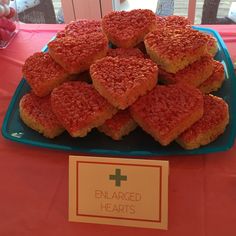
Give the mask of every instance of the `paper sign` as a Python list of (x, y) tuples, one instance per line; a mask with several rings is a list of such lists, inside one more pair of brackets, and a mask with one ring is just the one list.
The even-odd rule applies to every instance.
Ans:
[(152, 228), (167, 229), (168, 205), (168, 161), (146, 160), (96, 157), (80, 156), (70, 156), (69, 161), (69, 221), (73, 221), (93, 223), (130, 226), (137, 227)]

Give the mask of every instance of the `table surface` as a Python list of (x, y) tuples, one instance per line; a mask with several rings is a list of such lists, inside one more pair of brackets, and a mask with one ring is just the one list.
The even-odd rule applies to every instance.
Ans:
[[(158, 157), (170, 161), (169, 189), (169, 227), (168, 231), (149, 229), (135, 228), (68, 222), (68, 155), (73, 153), (43, 149), (16, 143), (6, 140), (0, 136), (0, 217), (0, 236), (29, 235), (107, 235), (131, 235), (188, 236), (222, 236), (236, 236), (236, 144), (230, 151), (206, 155)], [(2, 124), (7, 108), (16, 88), (22, 77), (21, 68), (26, 58), (43, 47), (57, 31), (62, 29), (64, 25), (23, 25), (19, 33), (8, 48), (0, 51), (0, 124)], [(236, 25), (219, 26), (208, 26), (217, 30), (223, 38), (234, 61), (236, 61)]]

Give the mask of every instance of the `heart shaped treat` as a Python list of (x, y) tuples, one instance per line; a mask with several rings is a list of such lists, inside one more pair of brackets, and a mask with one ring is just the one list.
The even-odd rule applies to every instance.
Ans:
[(57, 33), (57, 38), (65, 37), (66, 36), (77, 37), (80, 35), (88, 34), (96, 32), (102, 32), (101, 23), (101, 21), (95, 20), (76, 20), (78, 21), (73, 21), (66, 26), (65, 29)]
[(147, 35), (145, 37), (144, 41), (147, 52), (151, 59), (157, 63), (160, 68), (170, 73), (175, 73), (183, 69), (190, 64), (198, 60), (203, 56), (208, 54), (207, 48), (207, 44), (208, 40), (204, 33), (198, 31), (190, 28), (165, 28), (164, 31), (159, 29), (151, 32)]
[(156, 64), (149, 59), (140, 58), (134, 57), (127, 58), (117, 57), (106, 57), (93, 64), (90, 68), (90, 73), (94, 86), (100, 94), (104, 97), (114, 106), (122, 110), (126, 108), (136, 101), (137, 98), (145, 94), (149, 91), (154, 88), (157, 82), (157, 78), (158, 68)]
[(52, 91), (51, 96), (51, 102), (53, 111), (65, 129), (69, 132), (72, 137), (82, 137), (86, 136), (88, 132), (90, 132), (92, 128), (100, 126), (108, 119), (109, 119), (118, 111), (110, 104), (94, 89), (93, 85), (78, 81), (70, 81), (72, 82), (67, 82), (56, 88)]
[(203, 113), (203, 96), (201, 92), (197, 89), (181, 83), (177, 83), (177, 84), (165, 86), (166, 85), (158, 85), (150, 92), (146, 95), (137, 100), (130, 108), (131, 115), (138, 124), (144, 130), (148, 133), (153, 136), (156, 141), (165, 146), (177, 138), (179, 134), (180, 134), (187, 129), (198, 120), (202, 117)]
[(209, 144), (225, 131), (225, 129), (229, 122), (229, 110), (228, 105), (222, 98), (214, 96), (210, 94), (208, 95), (204, 95), (204, 113), (201, 119), (200, 119), (178, 137), (176, 141), (185, 149), (193, 149), (198, 148), (201, 146)]
[(23, 66), (22, 70), (24, 77), (30, 86), (33, 91), (37, 96), (42, 97), (48, 95), (53, 89), (61, 84), (66, 81), (70, 79), (68, 74), (67, 73), (60, 65), (55, 62), (49, 54), (49, 53), (40, 52), (36, 52), (26, 60)]
[(21, 98), (19, 106), (20, 117), (27, 126), (36, 131), (43, 134), (44, 136), (49, 138), (53, 138), (61, 134), (64, 130), (64, 129), (57, 119), (55, 115), (52, 110), (50, 98), (50, 95), (42, 98), (36, 96), (34, 93), (31, 92), (26, 94)]
[(78, 37), (72, 37), (68, 36), (68, 37), (57, 38), (48, 44), (49, 53), (55, 61), (59, 64), (67, 71), (71, 74), (76, 74), (88, 70), (91, 64), (95, 62), (96, 60), (101, 58), (105, 56), (107, 52), (108, 48), (108, 41), (106, 37), (103, 33), (99, 32), (94, 32), (96, 33), (85, 34)]
[(118, 47), (129, 48), (133, 47), (139, 43), (143, 40), (146, 34), (155, 29), (157, 24), (156, 21), (156, 17), (154, 13), (150, 10), (144, 9), (146, 10), (139, 9), (137, 10), (133, 10), (129, 12), (121, 11), (114, 11), (103, 17), (102, 22), (102, 27), (109, 40)]
[(121, 140), (123, 136), (127, 135), (134, 130), (137, 126), (136, 122), (133, 120), (130, 114), (129, 109), (125, 109), (127, 110), (120, 110), (110, 119), (106, 120), (104, 124), (98, 128), (99, 131), (104, 133), (108, 136), (109, 136), (114, 140)]

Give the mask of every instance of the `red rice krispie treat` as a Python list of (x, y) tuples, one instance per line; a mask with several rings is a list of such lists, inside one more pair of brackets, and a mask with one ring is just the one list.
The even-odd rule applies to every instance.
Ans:
[(118, 47), (125, 48), (131, 48), (140, 43), (144, 39), (145, 35), (156, 28), (156, 17), (154, 13), (150, 10), (135, 9), (128, 12), (124, 11), (114, 11), (104, 16), (102, 20), (102, 26), (103, 30), (111, 42)]
[(53, 89), (69, 79), (69, 76), (67, 72), (58, 64), (54, 61), (48, 53), (38, 52), (36, 52), (26, 60), (23, 66), (22, 70), (24, 78), (25, 78), (35, 94), (40, 97), (48, 95)]
[(192, 85), (193, 87), (197, 87), (201, 84), (212, 75), (213, 71), (213, 67), (214, 61), (210, 55), (208, 55), (203, 57), (179, 71), (175, 74), (166, 72), (160, 69), (159, 72), (159, 81), (160, 81), (165, 84), (172, 84), (180, 82), (181, 83), (187, 83), (188, 85)]
[(212, 93), (210, 92), (216, 91), (221, 87), (224, 81), (225, 77), (224, 68), (223, 64), (218, 61), (215, 61), (214, 59), (213, 63), (214, 71), (213, 69), (213, 74), (198, 87), (202, 92), (207, 94), (208, 93)]
[(85, 34), (80, 36), (76, 38), (72, 37), (63, 37), (52, 41), (48, 44), (49, 52), (53, 59), (58, 63), (67, 71), (71, 74), (79, 73), (89, 69), (90, 65), (96, 61), (96, 60), (101, 58), (105, 56), (107, 52), (108, 48), (108, 41), (106, 37), (103, 33), (99, 33), (95, 33)]
[(23, 96), (20, 101), (19, 108), (20, 116), (23, 121), (27, 126), (36, 131), (42, 134), (46, 137), (49, 138), (53, 138), (61, 134), (64, 130), (64, 129), (52, 111), (50, 99), (49, 95), (41, 98), (36, 96), (35, 94), (31, 92)]
[(82, 19), (84, 20), (79, 20), (70, 22), (65, 28), (65, 29), (57, 33), (57, 38), (65, 37), (66, 36), (77, 37), (84, 34), (88, 34), (96, 32), (102, 32), (101, 21), (95, 20), (90, 20)]
[(181, 83), (171, 85), (158, 85), (151, 91), (147, 94), (140, 98), (130, 107), (130, 111), (131, 115), (137, 123), (142, 129), (148, 133), (153, 136), (156, 141), (165, 146), (174, 140), (184, 131), (194, 124), (198, 120), (202, 117), (203, 113), (203, 96), (201, 92), (197, 89), (186, 85)]
[(153, 61), (154, 61), (159, 65), (161, 69), (171, 73), (175, 73), (180, 70), (185, 68), (188, 65), (198, 60), (203, 56), (207, 54), (207, 49), (206, 47), (207, 43), (207, 39), (204, 34), (196, 30), (189, 28), (176, 28), (178, 29), (171, 28), (167, 28), (164, 30), (158, 30), (151, 32), (146, 36), (144, 41), (146, 48), (147, 52)]
[(122, 139), (123, 136), (127, 135), (137, 127), (137, 125), (136, 123), (130, 115), (129, 110), (127, 109), (125, 110), (121, 110), (116, 113), (111, 119), (106, 120), (104, 124), (102, 126), (98, 127), (98, 130), (105, 133), (108, 136), (115, 140), (119, 140)]
[(188, 129), (179, 136), (176, 141), (185, 149), (193, 149), (198, 148), (203, 145), (207, 145), (213, 141), (220, 135), (224, 132), (226, 127), (229, 122), (229, 115), (228, 106), (226, 102), (222, 99), (218, 97), (211, 95), (204, 95), (204, 113), (201, 119), (199, 120)]
[(209, 54), (213, 57), (215, 56), (218, 51), (217, 40), (211, 35), (206, 35), (208, 41), (207, 44), (207, 49)]
[(105, 98), (114, 106), (120, 109), (124, 110), (134, 102), (140, 96), (144, 95), (149, 91), (154, 88), (157, 82), (157, 78), (158, 68), (156, 64), (149, 59), (139, 58), (133, 57), (127, 58), (113, 57), (106, 57), (93, 64), (90, 68), (90, 73), (94, 86), (99, 93)]
[(108, 119), (112, 117), (117, 111), (113, 106), (108, 103), (106, 99), (105, 99), (96, 91), (92, 85), (84, 82), (76, 81), (72, 81), (63, 84), (52, 91), (51, 96), (52, 109), (58, 119), (64, 127), (70, 134), (73, 137), (82, 137), (86, 136), (88, 132), (90, 132), (92, 128), (100, 126)]
[(182, 16), (173, 15), (169, 16), (164, 16), (164, 17), (156, 15), (157, 26), (158, 28), (162, 28), (163, 30), (168, 27), (169, 28), (191, 28), (191, 22), (186, 17)]
[(118, 56), (124, 58), (128, 58), (132, 56), (140, 58), (144, 58), (144, 54), (137, 48), (114, 48), (116, 49), (109, 48), (107, 54), (107, 56), (116, 57)]

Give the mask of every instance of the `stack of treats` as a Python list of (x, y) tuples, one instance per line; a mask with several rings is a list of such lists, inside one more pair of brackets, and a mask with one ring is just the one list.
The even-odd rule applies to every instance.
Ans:
[[(48, 52), (38, 52), (27, 59), (23, 67), (23, 75), (32, 90), (22, 97), (19, 105), (20, 117), (26, 125), (42, 134), (48, 138), (54, 138), (66, 130), (73, 137), (83, 137), (95, 128), (115, 140), (120, 140), (139, 126), (162, 145), (166, 146), (175, 141), (186, 149), (193, 149), (210, 143), (223, 133), (229, 121), (228, 104), (222, 99), (209, 93), (219, 90), (224, 81), (224, 66), (213, 58), (218, 51), (216, 39), (212, 36), (193, 30), (190, 23), (186, 18), (178, 16), (159, 17), (155, 15), (151, 10), (139, 10), (112, 12), (103, 17), (101, 21), (85, 20), (74, 21), (67, 25), (64, 30), (58, 33), (55, 39), (48, 44)], [(108, 46), (112, 44), (112, 49)]]

